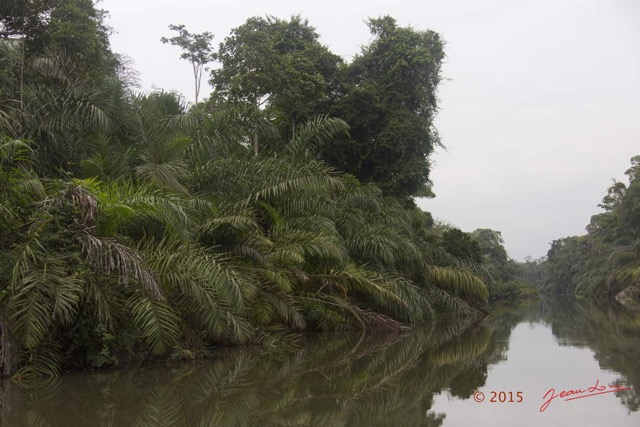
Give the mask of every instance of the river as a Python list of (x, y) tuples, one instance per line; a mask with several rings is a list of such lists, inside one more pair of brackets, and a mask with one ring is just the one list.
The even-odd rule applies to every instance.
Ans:
[(640, 426), (640, 316), (612, 302), (563, 299), (531, 301), (513, 306), (493, 306), (490, 317), (461, 333), (448, 326), (416, 329), (407, 333), (337, 333), (316, 335), (303, 339), (295, 350), (265, 352), (254, 349), (226, 349), (208, 360), (94, 373), (68, 373), (55, 381), (27, 387), (6, 380), (0, 381), (0, 427), (35, 426), (437, 426), (596, 426), (601, 425)]

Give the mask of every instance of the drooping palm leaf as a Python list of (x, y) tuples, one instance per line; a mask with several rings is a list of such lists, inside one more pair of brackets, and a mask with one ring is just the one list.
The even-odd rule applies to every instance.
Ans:
[(348, 124), (342, 120), (337, 118), (331, 118), (324, 116), (319, 116), (308, 121), (296, 129), (296, 133), (294, 137), (286, 146), (286, 152), (294, 158), (299, 159), (307, 158), (311, 159), (315, 158), (317, 152), (320, 147), (333, 139), (339, 134), (346, 133), (349, 128)]
[(163, 354), (175, 345), (180, 334), (179, 326), (180, 322), (178, 318), (171, 308), (164, 303), (155, 301), (147, 296), (147, 294), (136, 288), (131, 294), (127, 301), (127, 306), (131, 312), (132, 320), (133, 324), (141, 331), (142, 338), (153, 352), (157, 354)]
[(462, 270), (445, 267), (434, 267), (430, 267), (429, 274), (430, 279), (438, 286), (448, 292), (458, 295), (465, 295), (478, 298), (483, 301), (487, 300), (489, 296), (486, 286), (483, 281), (471, 273)]

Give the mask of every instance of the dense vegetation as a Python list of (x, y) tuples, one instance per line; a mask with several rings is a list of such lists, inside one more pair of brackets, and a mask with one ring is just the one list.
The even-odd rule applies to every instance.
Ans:
[(350, 333), (317, 334), (296, 351), (262, 353), (246, 348), (226, 353), (204, 363), (179, 364), (172, 369), (155, 368), (138, 370), (122, 375), (122, 371), (93, 373), (72, 377), (26, 389), (7, 382), (0, 384), (0, 410), (0, 421), (10, 425), (20, 425), (45, 418), (53, 425), (64, 425), (73, 419), (108, 419), (111, 425), (255, 425), (266, 426), (299, 425), (356, 426), (442, 426), (446, 414), (434, 411), (434, 400), (445, 390), (456, 398), (469, 399), (475, 391), (485, 385), (491, 366), (505, 360), (511, 332), (523, 316), (523, 310), (500, 311), (497, 316), (477, 327), (470, 328), (460, 335), (459, 330), (440, 327), (416, 329), (409, 334)]
[(211, 345), (274, 342), (287, 330), (367, 328), (401, 329), (414, 324), (446, 319), (465, 322), (488, 297), (478, 259), (447, 252), (429, 214), (416, 208), (412, 197), (429, 194), (429, 155), (438, 141), (433, 125), (443, 46), (436, 33), (398, 27), (389, 16), (369, 21), (374, 41), (349, 65), (320, 45), (314, 29), (297, 16), (288, 21), (254, 18), (232, 32), (214, 55), (202, 46), (208, 35), (192, 35), (178, 25), (179, 37), (164, 40), (185, 48), (193, 65), (198, 93), (198, 67), (215, 58), (222, 66), (211, 76), (215, 91), (208, 101), (189, 107), (174, 93), (135, 94), (135, 77), (123, 58), (111, 52), (103, 17), (90, 0), (65, 0), (45, 2), (3, 2), (0, 8), (0, 252), (0, 372), (23, 380), (56, 375), (64, 368), (97, 367), (153, 357), (195, 357)]
[(554, 241), (548, 253), (547, 270), (548, 278), (545, 284), (545, 291), (564, 294), (585, 294), (589, 295), (602, 294), (614, 296), (631, 304), (640, 302), (640, 156), (636, 156), (631, 159), (631, 166), (625, 173), (629, 179), (627, 183), (614, 181), (600, 205), (604, 212), (592, 216), (586, 235), (566, 237)]
[(484, 272), (483, 278), (487, 286), (490, 296), (490, 300), (516, 300), (534, 297), (538, 294), (539, 274), (538, 261), (528, 260), (524, 263), (519, 263), (509, 257), (505, 248), (501, 232), (489, 229), (477, 229), (470, 233), (466, 233), (456, 228), (443, 226), (442, 240), (444, 249), (452, 255), (482, 265)]

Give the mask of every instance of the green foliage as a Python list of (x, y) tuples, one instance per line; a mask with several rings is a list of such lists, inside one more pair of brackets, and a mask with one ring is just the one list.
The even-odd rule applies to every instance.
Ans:
[(519, 274), (519, 268), (516, 262), (509, 258), (504, 247), (504, 241), (500, 232), (489, 229), (477, 229), (472, 232), (472, 235), (478, 243), (482, 251), (483, 257), (485, 261), (488, 272), (493, 281), (500, 281), (504, 282), (512, 280)]
[(23, 63), (48, 51), (64, 53), (72, 58), (82, 76), (96, 82), (119, 69), (120, 63), (116, 55), (111, 52), (108, 37), (109, 31), (103, 23), (105, 13), (95, 8), (93, 0), (23, 1), (8, 0), (0, 9), (0, 42), (2, 37), (24, 39)]
[(549, 265), (546, 256), (538, 259), (533, 259), (530, 257), (526, 257), (524, 263), (519, 263), (520, 273), (518, 279), (526, 283), (532, 284), (534, 286), (539, 289), (547, 282), (549, 275)]
[(487, 286), (491, 301), (492, 300), (508, 300), (512, 301), (538, 297), (539, 292), (538, 289), (534, 287), (530, 284), (525, 282), (512, 280), (507, 282), (490, 282)]
[[(20, 85), (20, 76), (22, 57), (23, 59), (22, 50), (23, 42), (16, 40), (4, 40), (0, 39), (0, 99), (5, 100), (11, 99), (19, 91)], [(0, 120), (3, 118), (0, 115)]]
[(544, 289), (552, 293), (604, 294), (615, 296), (627, 289), (626, 295), (635, 295), (631, 288), (640, 286), (640, 156), (636, 156), (631, 159), (631, 167), (625, 173), (628, 178), (628, 183), (614, 181), (600, 205), (605, 211), (592, 217), (585, 236), (571, 237), (555, 240), (552, 244), (548, 254), (548, 264), (549, 276)]
[[(36, 41), (44, 47), (20, 56), (17, 45), (0, 42), (11, 58), (0, 66), (2, 91), (10, 96), (0, 109), (0, 371), (23, 381), (53, 376), (68, 368), (115, 365), (134, 359), (189, 356), (220, 344), (275, 343), (285, 330), (322, 329), (381, 329), (399, 331), (418, 324), (450, 319), (457, 325), (468, 324), (478, 314), (467, 302), (485, 301), (488, 293), (475, 260), (445, 250), (434, 236), (429, 215), (388, 195), (374, 183), (362, 184), (355, 176), (341, 173), (320, 159), (328, 146), (346, 135), (350, 125), (341, 119), (314, 113), (324, 110), (339, 59), (318, 43), (316, 31), (298, 16), (288, 21), (253, 18), (234, 32), (221, 48), (222, 69), (212, 75), (220, 95), (188, 112), (181, 96), (167, 91), (137, 96), (116, 71), (99, 61), (110, 56), (101, 17), (89, 0), (68, 0), (41, 10), (20, 9), (28, 17), (2, 21), (26, 32), (31, 24), (47, 34)], [(187, 49), (188, 57), (209, 42), (207, 32), (202, 40), (179, 26), (180, 38), (166, 40)], [(405, 127), (393, 125), (385, 131), (389, 139), (407, 135)], [(17, 65), (25, 67), (25, 80), (16, 85)], [(416, 118), (399, 110), (400, 121)], [(74, 30), (87, 39), (72, 41)], [(422, 132), (420, 123), (407, 132)]]
[(478, 263), (482, 263), (483, 259), (483, 253), (478, 241), (468, 234), (456, 228), (444, 231), (442, 236), (444, 249), (452, 255), (459, 258), (465, 259), (471, 262)]
[[(319, 113), (328, 113), (350, 124), (350, 133), (326, 142), (319, 147), (318, 155), (334, 167), (354, 175), (363, 182), (375, 181), (386, 195), (396, 197), (410, 204), (411, 197), (430, 195), (429, 156), (440, 142), (433, 123), (437, 109), (436, 92), (440, 79), (440, 67), (444, 57), (443, 43), (436, 32), (399, 27), (394, 19), (388, 16), (368, 21), (375, 39), (348, 65), (320, 44), (315, 29), (299, 16), (294, 16), (288, 21), (272, 18), (251, 18), (226, 38), (217, 55), (222, 67), (212, 71), (211, 83), (214, 87), (213, 102), (247, 103), (264, 109), (264, 113), (273, 117), (282, 134), (289, 134), (295, 139), (298, 125)], [(257, 137), (253, 146), (258, 153)]]
[(541, 285), (540, 281), (531, 277), (533, 268), (532, 263), (518, 263), (508, 256), (504, 244), (501, 232), (489, 229), (476, 229), (471, 234), (479, 246), (482, 254), (483, 264), (487, 273), (487, 286), (491, 300), (516, 300), (534, 297), (538, 294), (537, 286)]
[(25, 34), (40, 26), (45, 25), (47, 15), (56, 4), (56, 0), (39, 1), (11, 0), (7, 0), (0, 5), (0, 16), (1, 28), (0, 37), (11, 37)]
[(78, 165), (87, 154), (86, 139), (96, 134), (116, 132), (121, 125), (121, 114), (126, 111), (123, 100), (124, 84), (115, 78), (108, 78), (96, 83), (80, 75), (72, 58), (65, 54), (56, 54), (49, 51), (45, 55), (35, 57), (25, 65), (32, 77), (24, 83), (22, 90), (12, 99), (0, 105), (0, 122), (3, 133), (10, 135), (17, 139), (32, 140), (38, 159), (38, 169), (50, 176), (58, 176), (66, 171), (74, 173), (78, 171)]
[(432, 31), (419, 31), (409, 27), (399, 27), (393, 18), (387, 16), (376, 19), (370, 19), (368, 24), (374, 39), (341, 73), (339, 93), (331, 111), (351, 125), (351, 140), (347, 143), (332, 146), (323, 152), (323, 156), (329, 163), (355, 175), (364, 182), (376, 181), (386, 194), (405, 199), (428, 193), (430, 164), (428, 158), (435, 147), (440, 144), (433, 122), (437, 107), (436, 91), (440, 80), (441, 63), (444, 57), (443, 43), (438, 34)]
[(292, 16), (288, 21), (270, 17), (265, 18), (253, 17), (240, 27), (233, 29), (231, 35), (221, 44), (217, 57), (222, 67), (211, 72), (211, 82), (215, 90), (214, 96), (233, 102), (243, 101), (265, 109), (278, 117), (282, 128), (288, 129), (294, 136), (296, 124), (312, 118), (314, 114), (323, 111), (321, 107), (329, 98), (331, 84), (341, 59), (332, 53), (318, 41), (319, 37), (314, 28), (305, 20), (299, 16)]

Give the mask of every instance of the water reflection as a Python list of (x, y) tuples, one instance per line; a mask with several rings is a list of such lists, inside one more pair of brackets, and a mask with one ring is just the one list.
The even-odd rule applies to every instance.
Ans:
[[(586, 301), (564, 300), (529, 303), (516, 307), (495, 307), (489, 319), (462, 332), (450, 325), (416, 330), (406, 334), (370, 334), (348, 333), (320, 335), (307, 339), (298, 351), (263, 354), (251, 349), (236, 349), (222, 352), (212, 361), (102, 373), (68, 375), (53, 383), (27, 388), (5, 381), (0, 383), (0, 422), (2, 426), (125, 426), (446, 426), (446, 413), (432, 409), (435, 396), (445, 391), (455, 399), (471, 402), (473, 393), (485, 385), (494, 365), (506, 364), (512, 330), (523, 322), (549, 324), (560, 345), (587, 347), (592, 350), (601, 367), (618, 373), (621, 382), (640, 390), (640, 363), (638, 359), (640, 319), (618, 307)], [(631, 413), (639, 410), (638, 396), (633, 392), (619, 394), (619, 401)]]
[(626, 309), (618, 304), (603, 300), (565, 298), (553, 301), (546, 301), (539, 306), (539, 314), (541, 319), (550, 324), (554, 335), (558, 338), (559, 345), (564, 346), (587, 347), (593, 351), (593, 356), (598, 362), (601, 369), (613, 371), (620, 374), (616, 383), (631, 386), (635, 391), (616, 393), (622, 403), (631, 412), (636, 412), (640, 407), (640, 401), (637, 392), (640, 388), (640, 316), (636, 313)]

